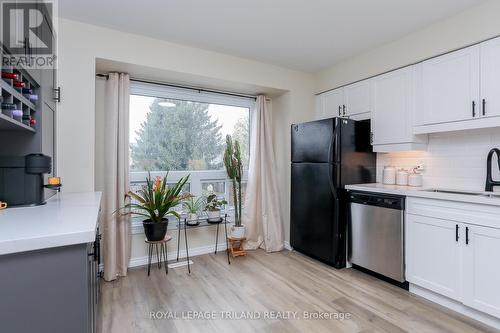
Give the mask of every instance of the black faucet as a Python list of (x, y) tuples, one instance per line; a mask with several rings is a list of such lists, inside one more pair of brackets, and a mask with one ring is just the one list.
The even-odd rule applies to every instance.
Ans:
[(486, 180), (485, 191), (493, 191), (493, 186), (500, 186), (500, 181), (493, 181), (491, 171), (492, 158), (494, 153), (498, 154), (497, 155), (498, 161), (498, 166), (500, 170), (500, 149), (496, 148), (492, 148), (488, 154), (487, 159), (487, 171)]

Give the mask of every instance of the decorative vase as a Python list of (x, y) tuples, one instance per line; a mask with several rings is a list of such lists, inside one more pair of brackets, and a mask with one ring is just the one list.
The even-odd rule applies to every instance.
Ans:
[(234, 238), (244, 238), (245, 236), (245, 227), (246, 226), (242, 225), (238, 227), (236, 226), (232, 226), (231, 229), (231, 236)]
[(220, 212), (220, 210), (208, 210), (207, 212), (208, 220), (210, 221), (219, 220), (221, 215)]
[(187, 225), (198, 225), (199, 223), (198, 218), (198, 214), (196, 213), (188, 213), (187, 218)]
[(161, 222), (153, 222), (151, 219), (147, 219), (143, 221), (143, 225), (146, 237), (148, 241), (159, 241), (164, 239), (167, 231), (168, 222), (168, 218), (163, 218)]

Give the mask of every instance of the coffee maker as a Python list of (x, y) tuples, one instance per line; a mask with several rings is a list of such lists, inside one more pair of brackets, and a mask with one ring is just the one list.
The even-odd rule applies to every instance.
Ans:
[(51, 157), (41, 154), (31, 154), (24, 156), (0, 157), (0, 201), (6, 202), (9, 207), (18, 206), (33, 206), (45, 204), (44, 185), (44, 175), (51, 172), (52, 164)]

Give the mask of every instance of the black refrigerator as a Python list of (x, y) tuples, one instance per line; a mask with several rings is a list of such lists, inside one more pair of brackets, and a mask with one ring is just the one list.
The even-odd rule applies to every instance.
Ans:
[(290, 239), (291, 246), (298, 251), (340, 269), (346, 266), (346, 231), (348, 216), (348, 196), (344, 185), (376, 182), (376, 154), (372, 152), (372, 147), (370, 141), (370, 121), (358, 121), (342, 118), (331, 118), (298, 124), (292, 124), (291, 129), (291, 206)]

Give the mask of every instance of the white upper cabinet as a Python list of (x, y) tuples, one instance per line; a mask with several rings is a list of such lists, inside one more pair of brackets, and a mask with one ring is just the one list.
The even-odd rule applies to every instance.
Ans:
[(452, 52), (394, 71), (323, 93), (317, 96), (316, 111), (316, 118), (343, 117), (359, 120), (372, 118), (372, 125), (374, 140), (374, 150), (380, 152), (403, 150), (426, 150), (427, 138), (425, 134), (431, 133), (483, 128), (500, 127), (500, 37), (473, 46)]
[(316, 118), (319, 119), (335, 117), (349, 117), (356, 120), (369, 119), (370, 117), (370, 80), (365, 80), (350, 85), (325, 92), (316, 96)]
[(413, 113), (415, 102), (414, 96), (415, 70), (414, 66), (410, 66), (387, 73), (373, 78), (371, 84), (372, 128), (374, 151), (379, 152), (410, 150), (425, 149), (427, 137), (420, 138), (413, 135)]
[(480, 86), (481, 90), (480, 113), (482, 117), (500, 116), (500, 38), (496, 38), (485, 42), (480, 45), (480, 52), (481, 56), (480, 58), (481, 68), (480, 72), (481, 82)]
[(326, 117), (323, 117), (324, 103), (324, 95), (322, 94), (320, 94), (315, 96), (315, 111), (316, 119), (321, 119)]
[(423, 112), (422, 125), (426, 125), (449, 122), (467, 120), (479, 116), (479, 46), (473, 46), (422, 62), (422, 78), (421, 82), (422, 86), (422, 104)]
[(371, 110), (370, 97), (370, 86), (371, 80), (364, 80), (344, 87), (344, 99), (345, 113), (344, 115), (350, 117), (356, 115), (367, 114), (366, 120), (370, 117), (369, 114)]
[(456, 51), (425, 61), (421, 63), (422, 71), (418, 86), (420, 96), (416, 112), (416, 125), (413, 133), (429, 133), (495, 127), (500, 127), (500, 38), (496, 38), (477, 45)]
[(337, 89), (325, 92), (316, 96), (316, 119), (321, 119), (328, 118), (337, 117), (341, 116), (343, 105), (343, 88), (339, 88)]
[(332, 90), (325, 93), (324, 102), (324, 114), (328, 117), (337, 117), (342, 115), (343, 103), (344, 105), (343, 98), (343, 88), (337, 88), (339, 89)]

